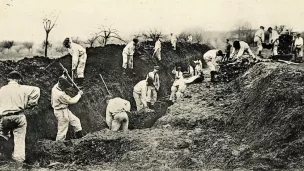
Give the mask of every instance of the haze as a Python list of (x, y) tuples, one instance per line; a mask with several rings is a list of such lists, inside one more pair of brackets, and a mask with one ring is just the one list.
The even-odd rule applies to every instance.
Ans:
[(45, 39), (45, 32), (42, 24), (42, 20), (45, 15), (54, 12), (60, 12), (58, 19), (57, 24), (50, 34), (49, 41), (61, 41), (68, 36), (79, 37), (83, 39), (87, 38), (90, 34), (97, 31), (99, 25), (110, 25), (118, 30), (122, 36), (127, 36), (134, 33), (151, 28), (156, 28), (161, 30), (166, 33), (172, 32), (177, 33), (185, 29), (195, 27), (210, 31), (227, 31), (233, 29), (236, 23), (241, 20), (252, 23), (253, 28), (258, 28), (260, 24), (268, 27), (277, 24), (283, 24), (288, 25), (298, 30), (304, 30), (304, 22), (301, 20), (304, 16), (303, 8), (304, 2), (303, 0), (221, 0), (0, 0), (0, 40), (30, 41), (41, 42)]

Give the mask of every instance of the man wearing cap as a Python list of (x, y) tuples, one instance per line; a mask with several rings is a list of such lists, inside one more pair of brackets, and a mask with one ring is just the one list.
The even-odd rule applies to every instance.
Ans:
[(230, 42), (228, 38), (226, 41), (227, 46), (226, 47), (226, 52), (225, 50), (226, 56), (225, 55), (226, 59), (229, 59), (230, 57), (231, 50), (232, 44), (231, 46)]
[(160, 61), (161, 59), (161, 42), (159, 37), (155, 38), (158, 40), (155, 42), (154, 53), (156, 58)]
[(255, 33), (254, 42), (257, 43), (258, 49), (258, 53), (257, 51), (258, 56), (262, 56), (261, 53), (263, 48), (262, 44), (264, 41), (265, 36), (264, 35), (264, 27), (262, 26), (260, 26), (260, 29)]
[(76, 138), (80, 138), (83, 137), (82, 129), (81, 124), (79, 118), (74, 115), (67, 107), (71, 104), (76, 104), (82, 96), (83, 92), (79, 91), (77, 95), (73, 98), (66, 94), (67, 87), (68, 88), (72, 86), (72, 85), (64, 76), (60, 76), (59, 79), (58, 83), (52, 88), (51, 97), (51, 103), (54, 110), (54, 114), (57, 119), (58, 123), (58, 129), (56, 139), (56, 141), (61, 141), (65, 140), (69, 125), (71, 125), (74, 130)]
[(142, 109), (147, 107), (147, 86), (149, 81), (149, 84), (153, 84), (153, 80), (150, 78), (147, 79), (149, 80), (143, 80), (137, 83), (134, 87), (133, 92), (133, 96), (136, 103), (137, 111), (138, 111)]
[(296, 57), (300, 58), (300, 62), (301, 61), (303, 60), (301, 59), (303, 56), (303, 37), (302, 39), (301, 34), (298, 33), (296, 39), (295, 38), (294, 48), (296, 53)]
[(83, 86), (84, 76), (84, 72), (87, 58), (86, 49), (79, 45), (80, 44), (73, 43), (71, 38), (66, 38), (63, 43), (63, 44), (67, 49), (68, 47), (68, 51), (72, 56), (72, 73), (74, 74), (71, 76), (75, 78), (76, 85), (77, 84), (81, 87)]
[(133, 54), (134, 56), (136, 46), (139, 41), (137, 38), (134, 38), (133, 41), (129, 42), (125, 47), (123, 50), (122, 54), (123, 58), (123, 66), (122, 64), (123, 70), (123, 74), (127, 74), (126, 73), (127, 68), (131, 69), (134, 75), (136, 73), (133, 70)]
[(173, 48), (173, 50), (176, 50), (176, 46), (177, 40), (176, 36), (172, 33), (171, 34), (171, 44)]
[(30, 108), (37, 105), (40, 97), (40, 88), (33, 86), (21, 85), (23, 79), (20, 73), (16, 71), (14, 71), (8, 74), (8, 84), (0, 88), (0, 129), (1, 137), (8, 139), (7, 135), (9, 131), (13, 131), (14, 139), (14, 150), (12, 156), (13, 160), (14, 160), (18, 163), (23, 163), (25, 159), (25, 140), (26, 136), (27, 122), (26, 117), (23, 111), (27, 108)]
[(216, 61), (216, 57), (219, 56), (223, 56), (223, 54), (221, 50), (213, 49), (214, 50), (210, 50), (206, 52), (203, 56), (204, 60), (206, 61), (207, 65), (210, 70), (211, 80), (211, 82), (215, 82), (216, 69), (215, 66), (217, 65)]
[(154, 66), (154, 71), (148, 73), (146, 80), (150, 79), (149, 78), (153, 80), (153, 82), (152, 84), (148, 82), (147, 89), (147, 104), (149, 108), (153, 108), (154, 105), (157, 100), (157, 93), (159, 90), (160, 86), (159, 73), (158, 75), (159, 70), (159, 66)]
[(106, 122), (110, 130), (115, 131), (115, 132), (121, 129), (122, 130), (125, 132), (128, 130), (129, 121), (128, 114), (130, 111), (131, 107), (130, 102), (124, 99), (116, 97), (117, 98), (113, 98), (113, 96), (109, 95), (107, 96), (106, 97), (106, 101), (107, 105), (106, 112)]
[(267, 31), (270, 33), (269, 38), (271, 44), (273, 44), (273, 55), (278, 55), (278, 51), (279, 39), (279, 35), (277, 31), (272, 29), (272, 27), (269, 27)]

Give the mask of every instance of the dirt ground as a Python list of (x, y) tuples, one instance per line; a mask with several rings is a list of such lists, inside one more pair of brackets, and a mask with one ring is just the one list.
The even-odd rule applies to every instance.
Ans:
[[(254, 65), (244, 73), (238, 72), (239, 76), (231, 82), (217, 83), (207, 87), (206, 82), (189, 85), (185, 93), (185, 98), (169, 107), (165, 106), (167, 110), (163, 117), (158, 114), (163, 112), (161, 103), (155, 118), (160, 118), (153, 124), (149, 123), (150, 119), (145, 120), (146, 125), (138, 127), (143, 129), (134, 129), (126, 133), (113, 133), (106, 129), (99, 130), (86, 136), (82, 139), (63, 142), (56, 142), (39, 138), (35, 150), (29, 150), (31, 169), (41, 170), (45, 169), (58, 170), (214, 170), (232, 170), (236, 171), (243, 170), (300, 170), (304, 167), (303, 158), (303, 98), (304, 90), (303, 86), (304, 72), (303, 67), (271, 62), (262, 62)], [(121, 71), (112, 70), (102, 72), (110, 72), (110, 76)], [(8, 162), (2, 168), (13, 168)], [(147, 118), (140, 114), (133, 115), (140, 115), (140, 120)], [(166, 97), (167, 93), (162, 93), (162, 97)], [(141, 121), (134, 121), (135, 125)]]

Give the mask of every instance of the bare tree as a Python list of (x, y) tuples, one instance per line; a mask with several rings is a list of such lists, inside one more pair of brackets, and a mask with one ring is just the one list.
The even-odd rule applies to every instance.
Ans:
[(161, 30), (155, 29), (148, 29), (150, 30), (143, 33), (142, 32), (142, 36), (146, 39), (153, 39), (151, 40), (156, 41), (157, 39), (157, 37), (164, 38), (165, 38), (165, 37), (162, 32)]
[(4, 41), (2, 42), (1, 42), (0, 46), (5, 49), (8, 49), (8, 52), (15, 43), (14, 41)]
[(104, 38), (100, 37), (97, 39), (97, 41), (100, 45), (101, 46), (105, 46), (104, 42)]
[(47, 57), (47, 52), (49, 44), (48, 39), (50, 31), (53, 29), (56, 24), (59, 14), (59, 12), (56, 17), (54, 18), (56, 19), (50, 19), (49, 17), (45, 17), (43, 20), (43, 23), (46, 34), (45, 45), (45, 57)]
[(29, 54), (31, 54), (31, 51), (33, 47), (33, 42), (25, 42), (24, 41), (23, 46), (29, 50)]
[(95, 34), (91, 34), (90, 38), (88, 38), (86, 42), (85, 43), (85, 44), (89, 44), (91, 48), (92, 47), (93, 47), (94, 44), (97, 39), (98, 39), (99, 36), (96, 32)]
[(48, 42), (47, 42), (44, 40), (42, 44), (42, 48), (45, 49), (45, 48), (50, 49), (52, 48), (52, 43)]
[(111, 39), (117, 39), (121, 41), (126, 42), (119, 36), (118, 32), (119, 31), (115, 29), (110, 26), (111, 27), (104, 26), (102, 26), (98, 29), (102, 30), (99, 32), (99, 36), (103, 38), (104, 42), (104, 45), (106, 45), (109, 40), (109, 39), (113, 38)]

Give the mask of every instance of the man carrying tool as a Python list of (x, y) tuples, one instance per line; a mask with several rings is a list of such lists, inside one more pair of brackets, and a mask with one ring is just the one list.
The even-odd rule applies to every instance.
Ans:
[(153, 108), (154, 105), (157, 100), (157, 93), (159, 90), (160, 86), (159, 73), (158, 75), (159, 70), (159, 66), (154, 66), (154, 71), (148, 73), (146, 80), (148, 81), (149, 78), (153, 80), (153, 83), (148, 82), (147, 89), (147, 104), (150, 109)]
[(112, 95), (108, 95), (107, 97), (106, 95), (106, 101), (107, 105), (106, 112), (106, 122), (110, 130), (117, 132), (119, 129), (122, 129), (125, 133), (128, 129), (129, 122), (128, 113), (130, 113), (131, 106), (129, 101), (117, 97), (115, 98), (114, 99)]
[(138, 83), (134, 86), (133, 92), (133, 96), (136, 103), (137, 111), (139, 111), (144, 108), (147, 108), (147, 85), (149, 84), (153, 84), (153, 80), (150, 78), (147, 79), (149, 80), (143, 80)]
[(122, 64), (123, 70), (123, 74), (127, 74), (126, 73), (127, 68), (131, 69), (133, 74), (135, 74), (135, 72), (133, 70), (133, 57), (135, 50), (136, 46), (139, 41), (137, 38), (134, 38), (133, 41), (129, 42), (125, 47), (123, 50), (122, 54), (123, 58), (123, 66)]
[(154, 50), (153, 56), (154, 54), (155, 56), (158, 60), (159, 61), (161, 61), (161, 44), (160, 37), (158, 37), (156, 38), (157, 42), (156, 40)]
[(277, 31), (272, 29), (272, 27), (269, 27), (267, 31), (270, 33), (269, 38), (270, 44), (273, 44), (273, 54), (271, 55), (278, 55), (278, 51), (279, 39), (279, 35)]
[(74, 80), (75, 77), (75, 81), (78, 86), (83, 87), (84, 77), (84, 72), (87, 58), (86, 49), (81, 46), (78, 44), (72, 42), (71, 38), (66, 38), (63, 43), (63, 45), (67, 48), (68, 48), (69, 53), (72, 55), (72, 79)]
[(171, 34), (171, 44), (173, 48), (173, 50), (176, 50), (176, 46), (177, 40), (176, 36), (172, 33)]
[(13, 160), (20, 164), (24, 163), (25, 157), (25, 142), (27, 125), (27, 121), (24, 112), (25, 109), (30, 108), (37, 105), (40, 97), (40, 88), (33, 86), (21, 85), (23, 78), (20, 73), (16, 71), (12, 71), (7, 78), (9, 82), (6, 86), (1, 87), (0, 92), (0, 129), (1, 137), (8, 139), (7, 135), (9, 131), (13, 131), (14, 139), (14, 151), (12, 155)]
[(81, 124), (79, 118), (74, 115), (68, 108), (68, 105), (72, 104), (76, 104), (82, 96), (83, 92), (80, 90), (76, 96), (72, 98), (68, 95), (67, 95), (65, 91), (73, 85), (63, 76), (62, 75), (59, 79), (58, 83), (52, 88), (51, 97), (51, 103), (54, 110), (54, 114), (58, 121), (58, 129), (56, 139), (56, 141), (61, 141), (65, 140), (69, 125), (73, 127), (75, 134), (76, 138), (80, 138), (83, 137), (82, 129)]
[(206, 61), (207, 65), (210, 70), (211, 80), (211, 82), (215, 82), (216, 68), (215, 66), (217, 65), (216, 58), (218, 56), (223, 56), (223, 55), (222, 51), (217, 49), (212, 49), (214, 50), (210, 50), (206, 52), (203, 56), (204, 60)]
[(300, 62), (302, 62), (303, 52), (303, 38), (302, 38), (300, 33), (298, 33), (294, 43), (294, 49), (296, 54), (296, 58), (298, 58)]
[(264, 33), (264, 27), (262, 26), (260, 26), (260, 29), (255, 33), (254, 42), (257, 43), (258, 49), (257, 55), (261, 57), (262, 57), (262, 53), (261, 55), (263, 47), (262, 44), (263, 43), (265, 38)]

